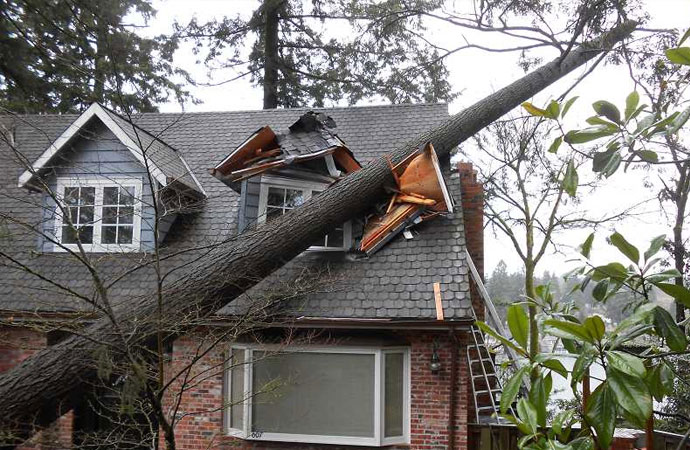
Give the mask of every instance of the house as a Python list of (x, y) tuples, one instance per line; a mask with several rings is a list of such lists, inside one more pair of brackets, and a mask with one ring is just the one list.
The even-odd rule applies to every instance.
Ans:
[[(483, 263), (482, 191), (469, 164), (441, 160), (434, 175), (446, 200), (442, 213), (423, 209), (437, 203), (417, 194), (382, 200), (367, 217), (358, 217), (329, 232), (323, 239), (189, 333), (168, 344), (166, 376), (181, 371), (195, 359), (183, 390), (166, 398), (169, 413), (175, 415), (177, 448), (333, 448), (340, 447), (435, 448), (468, 448), (471, 424), (478, 421), (476, 389), (477, 367), (472, 370), (473, 321), (484, 309), (472, 278), (470, 257), (481, 274)], [(150, 262), (156, 252), (164, 256), (160, 265), (174, 280), (179, 267), (218, 241), (261, 230), (262, 223), (307, 201), (343, 176), (439, 124), (448, 116), (446, 104), (399, 105), (324, 109), (314, 113), (301, 109), (179, 114), (147, 113), (127, 119), (95, 103), (81, 115), (8, 116), (1, 119), (6, 142), (0, 154), (2, 189), (0, 196), (0, 250), (13, 258), (0, 270), (0, 371), (6, 370), (33, 352), (61, 339), (65, 333), (58, 323), (87, 323), (99, 314), (100, 302), (94, 301), (93, 282), (85, 265), (69, 253), (83, 247), (95, 269), (106, 275), (111, 301), (120, 305), (156, 289), (156, 275)], [(67, 447), (79, 440), (79, 433), (99, 427), (85, 407), (67, 411), (54, 426), (26, 446), (38, 449), (48, 437)], [(392, 222), (384, 217), (397, 204), (408, 205), (404, 218)], [(372, 223), (384, 224), (369, 247), (362, 242)], [(205, 347), (204, 337), (220, 333), (219, 345)], [(38, 328), (38, 322), (53, 324), (53, 329)]]

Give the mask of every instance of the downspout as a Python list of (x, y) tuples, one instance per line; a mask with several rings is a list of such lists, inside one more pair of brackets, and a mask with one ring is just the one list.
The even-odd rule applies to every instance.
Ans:
[(457, 372), (458, 360), (458, 340), (454, 327), (449, 332), (451, 339), (450, 383), (449, 392), (449, 406), (450, 410), (448, 416), (448, 449), (451, 450), (455, 449), (455, 429), (456, 407)]

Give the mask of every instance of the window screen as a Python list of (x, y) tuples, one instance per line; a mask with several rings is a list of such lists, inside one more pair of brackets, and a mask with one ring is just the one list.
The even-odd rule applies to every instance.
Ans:
[(255, 350), (253, 375), (254, 397), (252, 405), (252, 431), (313, 435), (367, 437), (374, 437), (375, 373), (375, 356), (371, 354), (328, 353), (306, 352), (271, 355)]
[(385, 363), (385, 385), (384, 390), (385, 412), (384, 437), (390, 437), (399, 436), (403, 435), (404, 386), (404, 353), (385, 353)]

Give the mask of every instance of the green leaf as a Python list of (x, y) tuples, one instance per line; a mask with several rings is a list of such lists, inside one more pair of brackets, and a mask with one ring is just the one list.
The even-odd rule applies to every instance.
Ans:
[(664, 52), (669, 60), (674, 63), (684, 65), (690, 65), (690, 47), (680, 47), (668, 49)]
[(649, 114), (642, 119), (638, 121), (638, 124), (634, 133), (637, 134), (641, 133), (643, 131), (651, 126), (655, 122), (656, 118), (657, 117), (653, 114)]
[(572, 159), (568, 163), (564, 177), (562, 183), (563, 189), (572, 197), (576, 197), (577, 188), (579, 183), (578, 178), (577, 170)]
[(635, 90), (627, 96), (626, 101), (625, 116), (625, 120), (628, 121), (636, 110), (639, 103), (640, 96)]
[(637, 307), (634, 312), (623, 319), (618, 325), (614, 331), (614, 334), (618, 334), (631, 327), (641, 324), (650, 323), (653, 312), (656, 307), (654, 304), (646, 303)]
[(584, 329), (588, 332), (592, 339), (596, 341), (600, 341), (603, 337), (605, 333), (605, 325), (601, 317), (597, 315), (592, 315), (594, 316), (587, 317), (583, 323)]
[(587, 402), (585, 414), (587, 420), (595, 429), (600, 448), (607, 449), (610, 447), (615, 429), (617, 413), (617, 405), (614, 394), (606, 381), (595, 389)]
[(614, 232), (609, 238), (610, 243), (613, 245), (622, 253), (635, 264), (639, 263), (640, 254), (638, 249), (627, 241), (620, 233)]
[(591, 437), (587, 436), (582, 436), (584, 437), (579, 437), (569, 442), (569, 444), (572, 450), (594, 450), (594, 443)]
[(560, 106), (558, 102), (554, 100), (551, 100), (546, 109), (546, 117), (550, 118), (551, 119), (557, 119), (559, 115), (560, 111)]
[(540, 363), (543, 367), (547, 368), (557, 373), (563, 377), (563, 378), (567, 378), (568, 372), (564, 365), (559, 359), (555, 358), (552, 358), (541, 361)]
[(593, 271), (592, 278), (595, 282), (605, 278), (611, 278), (615, 280), (625, 280), (628, 276), (626, 268), (621, 263), (613, 262), (615, 263), (610, 263), (603, 266), (599, 266), (595, 267)]
[(653, 163), (658, 163), (659, 160), (658, 155), (656, 152), (649, 150), (641, 150), (639, 151), (635, 151), (634, 153), (641, 159), (646, 162)]
[(592, 127), (581, 130), (572, 130), (565, 134), (565, 142), (572, 144), (579, 144), (589, 142), (603, 137), (610, 136), (617, 132), (606, 126), (598, 126), (596, 127)]
[(527, 314), (520, 304), (514, 304), (507, 308), (507, 321), (512, 336), (519, 345), (526, 349), (528, 345), (529, 329), (529, 320)]
[(537, 413), (533, 405), (525, 398), (521, 398), (518, 402), (517, 407), (517, 413), (519, 418), (527, 425), (528, 425), (532, 433), (536, 433), (538, 428)]
[(595, 152), (593, 156), (593, 171), (598, 173), (600, 172), (604, 174), (604, 176), (608, 177), (616, 171), (623, 159), (617, 149), (613, 148), (614, 149), (609, 149), (603, 152)]
[(682, 328), (678, 326), (673, 318), (666, 310), (659, 306), (656, 306), (653, 311), (653, 316), (654, 326), (657, 333), (665, 339), (666, 343), (671, 350), (677, 352), (685, 351), (687, 347), (687, 338)]
[(529, 372), (531, 368), (528, 364), (517, 370), (513, 376), (506, 382), (501, 393), (500, 408), (501, 413), (505, 414), (509, 407), (515, 400), (523, 383), (523, 379)]
[(558, 150), (563, 141), (563, 138), (564, 137), (560, 136), (555, 139), (554, 140), (548, 150), (549, 153), (553, 153), (555, 154)]
[(592, 347), (586, 347), (578, 357), (574, 363), (571, 375), (572, 379), (572, 383), (576, 383), (580, 382), (593, 362), (594, 362), (597, 356), (596, 350)]
[(606, 299), (608, 290), (609, 283), (607, 279), (605, 279), (598, 282), (592, 291), (592, 295), (596, 301), (602, 302)]
[(571, 425), (576, 412), (574, 409), (569, 409), (558, 412), (554, 417), (552, 421), (551, 426), (554, 431), (560, 438), (563, 433), (563, 430)]
[(563, 119), (567, 113), (573, 104), (573, 103), (580, 97), (576, 96), (568, 100), (564, 105), (562, 109), (561, 116)]
[(606, 356), (609, 365), (623, 372), (643, 378), (646, 372), (643, 361), (639, 358), (630, 354), (618, 351), (607, 351)]
[(678, 302), (682, 304), (687, 307), (690, 307), (690, 290), (689, 290), (683, 286), (670, 283), (664, 283), (658, 282), (653, 284), (663, 291), (663, 292), (672, 297)]
[(672, 393), (674, 386), (674, 377), (673, 373), (664, 361), (661, 362), (648, 370), (645, 380), (653, 397), (658, 401), (662, 401), (664, 397)]
[(659, 251), (663, 246), (666, 240), (666, 235), (660, 235), (654, 238), (653, 238), (648, 249), (644, 253), (644, 260), (647, 261)]
[(548, 319), (544, 321), (545, 331), (548, 333), (561, 338), (569, 339), (573, 339), (577, 341), (581, 341), (583, 340), (590, 343), (594, 342), (589, 333), (582, 325), (573, 322), (554, 319)]
[(543, 117), (547, 117), (547, 111), (543, 109), (539, 108), (535, 106), (529, 102), (523, 102), (521, 106), (531, 115), (534, 116)]
[[(661, 282), (666, 281), (673, 278), (682, 277), (679, 271), (675, 269), (668, 269), (657, 273), (647, 275), (645, 278), (648, 282), (655, 284)], [(650, 262), (658, 261), (658, 259), (655, 259)]]
[(631, 415), (636, 421), (636, 425), (643, 427), (647, 418), (652, 414), (652, 399), (648, 388), (642, 378), (621, 371), (613, 367), (609, 366), (606, 371), (607, 375), (607, 383), (614, 393), (619, 405)]
[(485, 323), (477, 320), (476, 324), (482, 331), (488, 334), (514, 350), (520, 354), (526, 357), (526, 352), (521, 348), (511, 341), (505, 337), (501, 335), (488, 325)]
[(675, 118), (671, 123), (669, 127), (666, 131), (669, 135), (676, 133), (679, 129), (683, 127), (690, 117), (690, 107), (688, 107), (679, 114)]
[(584, 257), (589, 259), (593, 242), (595, 234), (591, 233), (586, 239), (580, 247), (580, 252)]
[(603, 100), (599, 100), (601, 101), (594, 102), (593, 105), (594, 110), (596, 111), (598, 115), (603, 116), (607, 118), (613, 122), (620, 124), (621, 120), (620, 119), (621, 117), (620, 112), (616, 106), (610, 102)]
[(534, 406), (537, 418), (537, 422), (538, 426), (542, 427), (546, 426), (547, 407), (548, 395), (549, 393), (544, 379), (539, 375), (530, 387), (529, 396), (530, 403)]
[(598, 116), (593, 116), (586, 119), (586, 122), (591, 125), (602, 125), (608, 127), (613, 130), (618, 130), (619, 128), (617, 124), (613, 123), (602, 118)]

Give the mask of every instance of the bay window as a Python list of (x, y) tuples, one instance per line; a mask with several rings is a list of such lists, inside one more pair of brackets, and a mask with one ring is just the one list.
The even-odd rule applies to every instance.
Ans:
[[(58, 242), (67, 248), (76, 249), (78, 241), (86, 251), (100, 252), (129, 251), (139, 250), (141, 227), (141, 202), (142, 180), (133, 178), (125, 178), (115, 179), (99, 177), (97, 178), (58, 178), (56, 193), (62, 208), (57, 208), (55, 218), (55, 235)], [(66, 219), (65, 214), (69, 214), (69, 220)], [(56, 250), (62, 249), (56, 246)]]
[(359, 348), (329, 347), (274, 350), (248, 346), (232, 346), (225, 377), (227, 402), (225, 421), (229, 434), (247, 439), (294, 442), (376, 446), (408, 442), (409, 430), (409, 356), (406, 348)]

